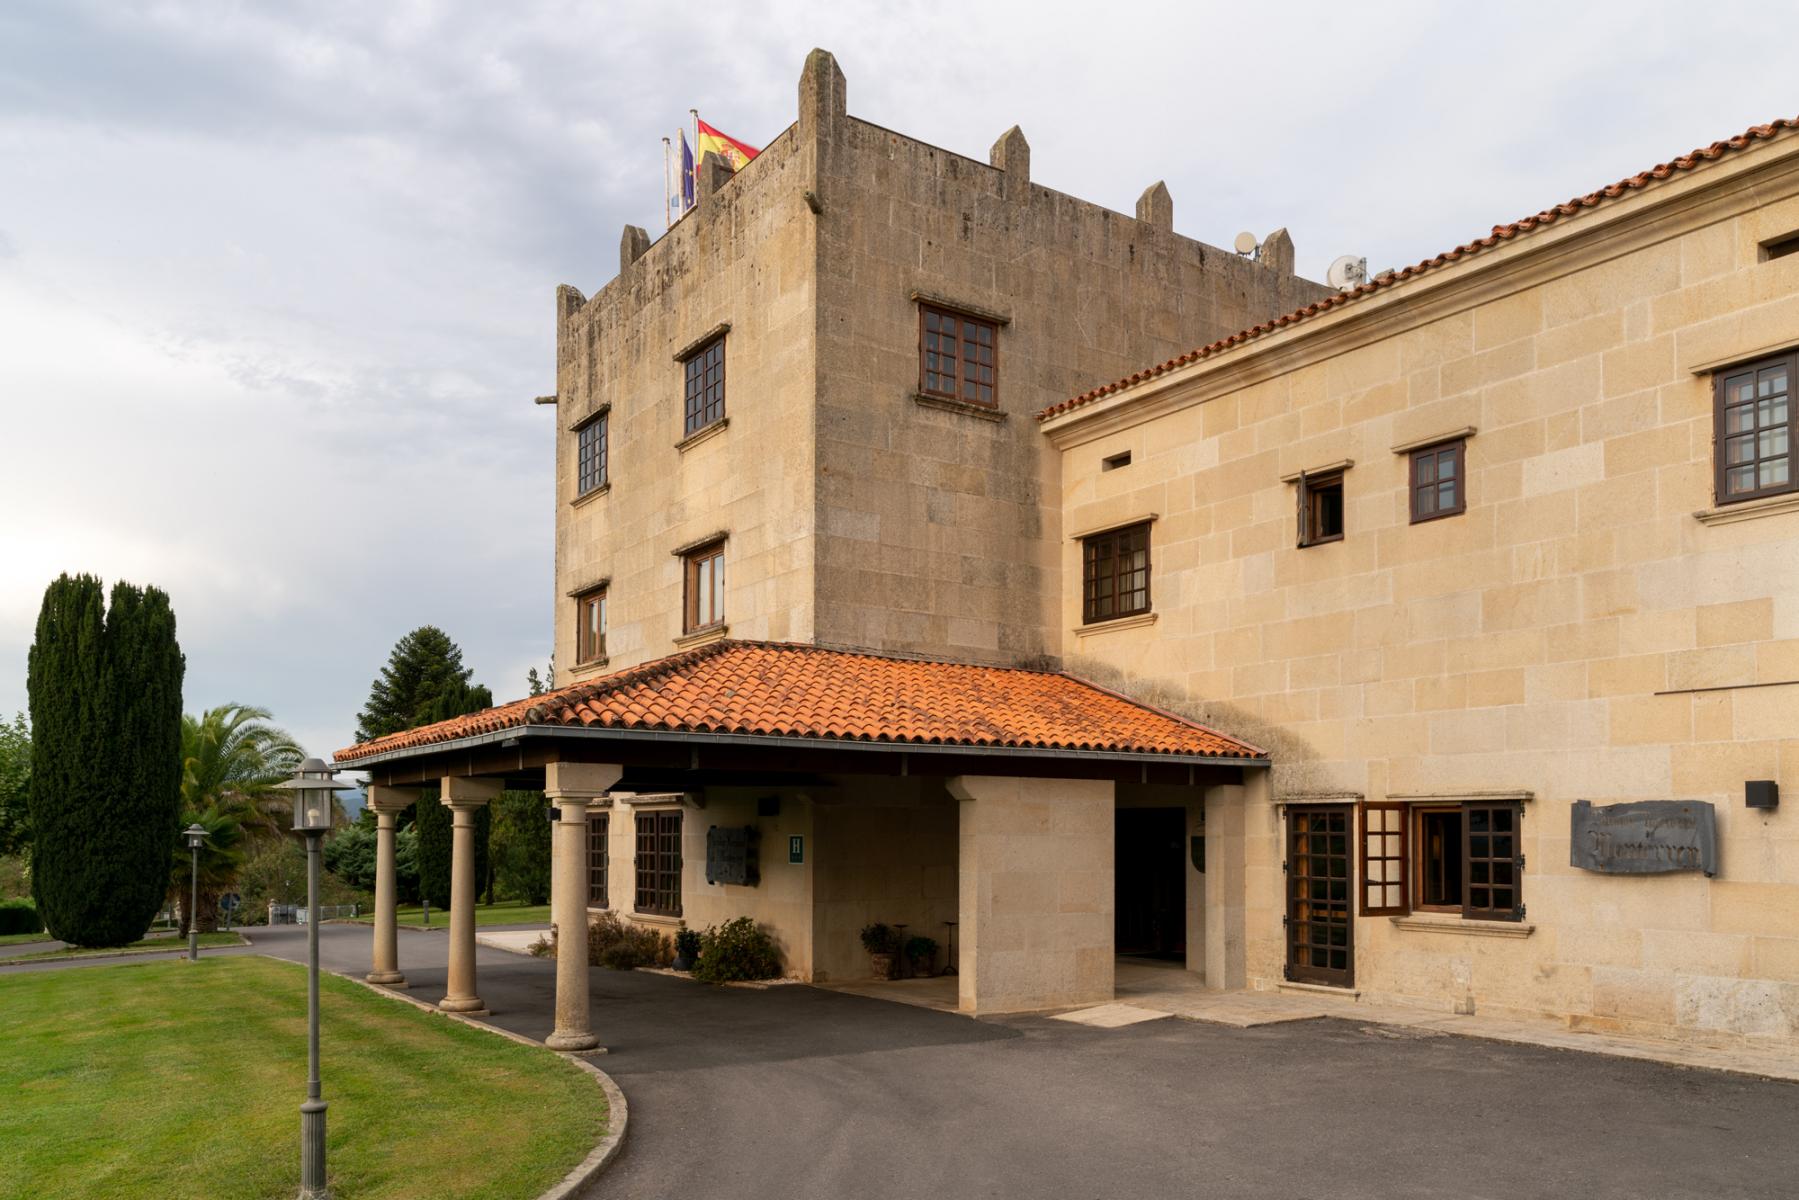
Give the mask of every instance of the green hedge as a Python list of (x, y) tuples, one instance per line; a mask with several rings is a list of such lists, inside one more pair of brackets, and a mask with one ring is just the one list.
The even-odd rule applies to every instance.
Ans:
[(0, 935), (39, 933), (45, 928), (32, 901), (23, 899), (0, 900)]

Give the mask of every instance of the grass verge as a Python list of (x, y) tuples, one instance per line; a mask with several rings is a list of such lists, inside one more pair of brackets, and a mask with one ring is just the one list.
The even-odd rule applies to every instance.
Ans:
[[(159, 937), (144, 939), (121, 947), (101, 948), (75, 947), (26, 953), (0, 957), (0, 965), (9, 965), (28, 962), (178, 951), (185, 951), (188, 941), (184, 938)], [(237, 932), (201, 932), (198, 943), (201, 948), (245, 945), (245, 940)]]
[[(164, 962), (0, 976), (0, 1145), (6, 1146), (0, 1200), (132, 1200), (186, 1196), (221, 1200), (288, 1200), (298, 1187), (299, 1105), (305, 1096), (306, 1037), (305, 973), (299, 966), (250, 955)], [(423, 1196), (477, 1200), (530, 1200), (582, 1161), (606, 1129), (605, 1098), (585, 1071), (549, 1052), (519, 1044), (392, 1000), (333, 975), (321, 976), (323, 1078), (328, 1114), (329, 1183), (339, 1200), (393, 1200)]]
[[(475, 910), (476, 926), (511, 924), (548, 924), (550, 920), (550, 905), (528, 905), (518, 901), (502, 901), (492, 905), (477, 905)], [(422, 909), (415, 907), (403, 907), (397, 910), (397, 923), (405, 925), (422, 926)], [(431, 928), (447, 928), (449, 923), (449, 910), (433, 907), (431, 914)]]

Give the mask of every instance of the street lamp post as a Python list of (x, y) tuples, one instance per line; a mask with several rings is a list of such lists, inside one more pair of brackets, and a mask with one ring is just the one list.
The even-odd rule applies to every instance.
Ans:
[(320, 839), (331, 827), (333, 790), (349, 790), (351, 785), (336, 782), (330, 769), (320, 760), (311, 756), (301, 763), (294, 778), (276, 786), (294, 792), (294, 830), (306, 838), (308, 863), (308, 1012), (309, 1066), (307, 1098), (301, 1106), (302, 1158), (300, 1200), (330, 1200), (326, 1180), (326, 1103), (322, 1100), (319, 1042), (319, 917)]
[(198, 962), (197, 898), (198, 852), (209, 835), (205, 829), (196, 822), (190, 825), (183, 833), (191, 852), (190, 883), (190, 902), (188, 908), (189, 940), (189, 962)]

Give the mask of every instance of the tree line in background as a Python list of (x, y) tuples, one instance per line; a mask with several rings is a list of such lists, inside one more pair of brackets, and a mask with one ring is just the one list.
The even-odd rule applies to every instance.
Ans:
[[(79, 946), (113, 946), (138, 940), (167, 903), (204, 929), (217, 927), (221, 895), (240, 892), (244, 919), (260, 919), (268, 905), (304, 899), (304, 852), (288, 831), (292, 806), (276, 785), (291, 777), (304, 753), (264, 708), (232, 703), (189, 716), (180, 711), (184, 664), (168, 599), (159, 589), (115, 583), (109, 601), (98, 578), (64, 575), (47, 588), (28, 665), (29, 715), (0, 726), (0, 901), (29, 883), (37, 914), (52, 936)], [(401, 638), (373, 684), (356, 726), (359, 741), (480, 710), (493, 702), (463, 664), (461, 650), (442, 630), (426, 625)], [(542, 905), (549, 892), (550, 831), (542, 792), (508, 792), (478, 814), (476, 872), (490, 903), (497, 896)], [(449, 906), (450, 815), (430, 788), (401, 816), (396, 853), (400, 901)], [(325, 843), (326, 903), (365, 901), (375, 879), (375, 814), (365, 809), (354, 823), (344, 819)], [(199, 900), (195, 914), (186, 910), (192, 859), (180, 831), (195, 823), (209, 833), (198, 861)], [(543, 689), (534, 669), (527, 678), (532, 695)]]

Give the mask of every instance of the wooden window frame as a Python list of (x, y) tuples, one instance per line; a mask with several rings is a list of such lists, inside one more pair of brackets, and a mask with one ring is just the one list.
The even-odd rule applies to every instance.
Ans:
[[(1522, 848), (1522, 805), (1515, 801), (1468, 802), (1463, 803), (1463, 850), (1462, 854), (1463, 898), (1461, 914), (1464, 919), (1496, 921), (1521, 921), (1526, 913), (1522, 893), (1525, 858)], [(1511, 819), (1509, 835), (1490, 829), (1484, 833), (1475, 831), (1475, 815), (1483, 813), (1507, 813)], [(1474, 902), (1475, 888), (1489, 889), (1489, 902), (1493, 899), (1492, 893), (1501, 887), (1509, 889), (1512, 902), (1509, 906), (1477, 906)], [(1496, 840), (1502, 836), (1509, 836), (1511, 854), (1496, 854)], [(1511, 884), (1497, 883), (1497, 868), (1503, 865), (1511, 869)], [(1478, 856), (1473, 852), (1476, 838), (1489, 838), (1487, 854)], [(1485, 864), (1490, 872), (1488, 881), (1480, 882), (1474, 879), (1477, 864)]]
[(683, 813), (678, 809), (659, 809), (635, 814), (634, 828), (635, 848), (634, 862), (635, 872), (634, 911), (640, 914), (678, 918), (683, 915), (681, 890)]
[[(1466, 437), (1459, 437), (1412, 449), (1408, 456), (1408, 508), (1411, 525), (1458, 515), (1467, 511), (1468, 485), (1466, 463)], [(1427, 488), (1431, 490), (1433, 506), (1442, 480), (1439, 474), (1440, 459), (1447, 453), (1453, 455), (1454, 468), (1455, 504), (1449, 508), (1433, 508), (1427, 512), (1420, 508), (1420, 493)], [(1427, 483), (1420, 480), (1420, 464), (1427, 460), (1431, 463), (1431, 478)]]
[[(1298, 546), (1302, 548), (1343, 541), (1346, 533), (1345, 471), (1329, 471), (1310, 478), (1301, 472), (1296, 485), (1298, 510)], [(1334, 535), (1320, 534), (1318, 495), (1333, 488), (1339, 492), (1339, 529)]]
[[(1386, 802), (1364, 802), (1360, 807), (1358, 838), (1358, 900), (1360, 916), (1403, 916), (1411, 913), (1410, 818), (1407, 804)], [(1370, 903), (1370, 890), (1373, 886), (1385, 889), (1380, 903)], [(1382, 865), (1382, 880), (1374, 880), (1371, 864)], [(1395, 889), (1398, 897), (1397, 903), (1387, 903)], [(1377, 847), (1375, 837), (1382, 840)]]
[(587, 903), (589, 907), (609, 908), (609, 860), (610, 812), (590, 812), (588, 819), (588, 892)]
[(683, 361), (684, 391), (684, 439), (723, 421), (726, 414), (726, 334), (721, 334), (695, 349)]
[[(576, 667), (604, 661), (607, 657), (606, 646), (609, 618), (608, 586), (600, 586), (580, 593), (574, 598), (577, 611), (576, 628)], [(600, 627), (597, 636), (597, 645), (589, 643), (589, 626), (588, 617), (589, 605), (597, 600), (599, 605)]]
[[(1788, 352), (1751, 361), (1714, 373), (1714, 500), (1719, 507), (1799, 491), (1799, 384), (1799, 352)], [(1754, 393), (1748, 401), (1732, 404), (1727, 401), (1727, 385), (1748, 376), (1753, 388), (1762, 372), (1781, 367), (1786, 368), (1786, 420), (1765, 426), (1758, 424), (1749, 431), (1728, 431), (1726, 418), (1732, 408), (1748, 408), (1752, 416), (1764, 398)], [(1787, 481), (1783, 483), (1737, 492), (1728, 491), (1728, 477), (1731, 470), (1747, 466), (1758, 469), (1762, 461), (1759, 444), (1761, 435), (1784, 430), (1786, 442)], [(1728, 449), (1731, 439), (1749, 437), (1757, 455), (1743, 463), (1730, 464)]]
[[(683, 635), (706, 631), (724, 624), (725, 574), (725, 541), (721, 539), (683, 553), (684, 592), (683, 597)], [(703, 581), (712, 592), (710, 599), (710, 619), (701, 621), (700, 594)], [(709, 572), (702, 570), (702, 563), (713, 563)]]
[[(947, 399), (987, 409), (997, 409), (999, 405), (998, 379), (1000, 371), (999, 322), (935, 303), (918, 301), (919, 392), (923, 395)], [(934, 349), (929, 342), (933, 334), (940, 339), (946, 336), (945, 331), (928, 329), (930, 316), (957, 323), (953, 337), (954, 351), (946, 355), (941, 342)], [(967, 349), (971, 344), (976, 348), (975, 368), (986, 367), (989, 379), (968, 379), (965, 368), (969, 363)], [(987, 333), (987, 341), (983, 345), (978, 337), (971, 343), (963, 331), (968, 327)], [(981, 363), (977, 355), (982, 348), (990, 351), (991, 363)], [(940, 385), (945, 377), (953, 381), (954, 387), (946, 389)], [(982, 386), (989, 392), (985, 399), (979, 394)], [(947, 357), (950, 367), (948, 371), (941, 370)], [(933, 366), (931, 359), (934, 354), (939, 361)]]
[[(1082, 618), (1085, 626), (1152, 612), (1153, 561), (1151, 531), (1152, 522), (1143, 521), (1081, 537), (1082, 576)], [(1142, 540), (1142, 586), (1125, 589), (1122, 584), (1127, 576), (1135, 574), (1136, 568), (1121, 567), (1127, 552), (1134, 553), (1136, 548), (1123, 545), (1125, 537), (1141, 533)], [(1099, 584), (1102, 579), (1109, 580), (1112, 611), (1101, 614)], [(1140, 594), (1140, 602), (1126, 608), (1121, 601), (1126, 594), (1136, 597)], [(1100, 556), (1109, 547), (1110, 574), (1100, 571), (1102, 563), (1108, 561)]]
[(576, 446), (576, 499), (586, 496), (609, 485), (609, 411), (602, 411), (575, 428)]

